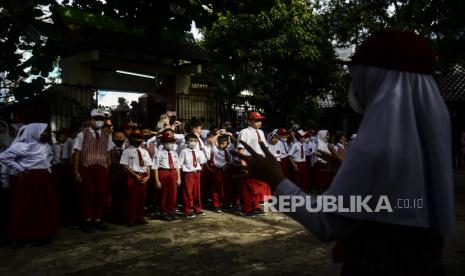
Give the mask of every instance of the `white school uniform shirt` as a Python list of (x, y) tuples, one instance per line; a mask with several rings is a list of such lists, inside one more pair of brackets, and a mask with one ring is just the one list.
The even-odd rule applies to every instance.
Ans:
[(174, 166), (175, 169), (180, 168), (179, 161), (179, 157), (176, 151), (175, 150), (171, 150), (169, 151), (164, 148), (160, 148), (157, 152), (154, 157), (152, 167), (154, 169), (171, 169), (169, 163), (169, 154), (171, 154)]
[(313, 141), (309, 141), (305, 143), (304, 144), (305, 154), (308, 156), (310, 156), (316, 153), (316, 145)]
[[(36, 143), (32, 146), (26, 143), (22, 142), (17, 142), (13, 144), (7, 149), (0, 154), (0, 163), (10, 169), (12, 176), (28, 170), (46, 169), (50, 171), (51, 164), (54, 157), (52, 149), (50, 145), (40, 143)], [(37, 154), (31, 155), (30, 153), (34, 152)]]
[(207, 148), (207, 145), (206, 145), (201, 137), (199, 137), (197, 138), (198, 142), (196, 148), (197, 149), (199, 150), (202, 156), (202, 160), (201, 163), (202, 165), (206, 163), (209, 159), (209, 156), (210, 152)]
[[(132, 146), (131, 147), (124, 150), (121, 156), (120, 163), (122, 165), (126, 165), (130, 168), (135, 172), (140, 173), (144, 173), (147, 171), (147, 167), (151, 166), (152, 165), (152, 161), (148, 152), (148, 151), (139, 147), (137, 148), (136, 148)], [(141, 154), (144, 164), (143, 166), (140, 166), (139, 161), (139, 159), (137, 151), (139, 151)]]
[(204, 153), (205, 153), (206, 161), (212, 161), (212, 158), (214, 158), (214, 155), (217, 149), (217, 147), (215, 145), (205, 144)]
[(62, 158), (65, 159), (72, 159), (73, 149), (75, 143), (75, 139), (71, 138), (69, 138), (65, 141), (64, 146), (65, 151), (63, 153)]
[(56, 143), (52, 145), (52, 149), (54, 156), (54, 157), (52, 161), (52, 165), (60, 164), (64, 161), (62, 161), (62, 157), (61, 155), (63, 151), (64, 153), (64, 144), (58, 143)]
[[(229, 146), (225, 149), (227, 150), (221, 150), (216, 147), (215, 146), (213, 150), (214, 152), (214, 158), (213, 160), (215, 167), (219, 168), (223, 168), (224, 167), (233, 163), (233, 155), (229, 152), (231, 152), (231, 148)], [(226, 155), (225, 151), (227, 151), (229, 155), (230, 159), (228, 162), (226, 159)]]
[(312, 167), (315, 162), (316, 164), (317, 158), (316, 153), (317, 147), (315, 142), (311, 140), (310, 141), (304, 144), (304, 146), (306, 154), (310, 159), (307, 158), (307, 161), (310, 161), (312, 165)]
[[(73, 150), (77, 150), (82, 151), (82, 148), (84, 140), (84, 133), (82, 130), (77, 136), (75, 140), (75, 144), (74, 145)], [(113, 143), (111, 135), (108, 136), (107, 151), (111, 151), (113, 147)], [(93, 128), (89, 127), (89, 129), (94, 138), (95, 138), (95, 132), (99, 133), (100, 137), (102, 134), (102, 130), (100, 129), (96, 131)]]
[(268, 145), (268, 149), (275, 157), (277, 161), (280, 161), (288, 156), (288, 155), (286, 152), (284, 144), (281, 142), (277, 142), (275, 145), (271, 144)]
[(306, 160), (305, 152), (305, 148), (303, 144), (298, 141), (292, 145), (292, 146), (289, 152), (289, 154), (295, 162), (305, 162)]
[(174, 136), (175, 140), (177, 144), (180, 144), (185, 142), (185, 136), (186, 135), (182, 134), (175, 133)]
[[(253, 128), (249, 126), (249, 127), (244, 129), (240, 131), (238, 138), (238, 144), (237, 148), (240, 149), (244, 149), (243, 145), (239, 143), (239, 141), (243, 141), (249, 145), (255, 152), (263, 156), (264, 156), (264, 154), (260, 147), (258, 137), (260, 137), (260, 140), (264, 143), (267, 148), (269, 146), (268, 145), (266, 141), (266, 138), (262, 130)], [(251, 154), (246, 150), (245, 149), (244, 154), (245, 155), (250, 156)]]
[[(204, 156), (199, 150), (195, 149), (186, 148), (181, 151), (181, 152), (179, 156), (179, 160), (180, 168), (181, 166), (183, 172), (194, 172), (199, 171), (202, 169), (201, 165), (202, 161), (205, 163)], [(193, 166), (193, 156), (192, 152), (194, 152), (197, 160), (197, 166)]]
[(66, 159), (70, 160), (72, 155), (73, 139), (69, 138), (63, 143), (57, 143), (52, 146), (52, 149), (54, 154), (54, 158), (52, 161), (52, 165), (64, 163), (63, 162), (63, 160)]
[(280, 139), (278, 143), (282, 144), (283, 147), (287, 156), (288, 156), (288, 153), (290, 149), (290, 147), (287, 142)]

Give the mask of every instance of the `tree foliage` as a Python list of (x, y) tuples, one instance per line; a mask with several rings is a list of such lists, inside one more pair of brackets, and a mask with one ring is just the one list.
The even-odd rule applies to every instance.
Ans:
[(324, 27), (323, 18), (315, 13), (313, 8), (307, 1), (299, 0), (278, 0), (268, 7), (250, 12), (246, 9), (232, 10), (225, 10), (217, 14), (218, 18), (210, 27), (204, 29), (204, 45), (210, 52), (214, 69), (208, 72), (214, 74), (224, 84), (223, 89), (232, 103), (240, 90), (247, 89), (253, 91), (255, 103), (264, 107), (276, 122), (282, 122), (292, 118), (299, 120), (302, 113), (297, 111), (313, 106), (317, 96), (333, 91), (339, 76), (338, 68), (331, 62), (335, 57), (329, 34)]
[(465, 64), (465, 18), (463, 14), (465, 7), (465, 1), (459, 0), (400, 0), (379, 0), (375, 1), (367, 0), (328, 0), (323, 7), (324, 13), (327, 19), (328, 28), (336, 39), (342, 44), (358, 44), (369, 34), (388, 28), (414, 31), (421, 35), (429, 40), (438, 57), (437, 63), (440, 67), (458, 63)]
[[(210, 51), (212, 62), (206, 66), (204, 77), (217, 87), (223, 99), (229, 106), (234, 103), (241, 90), (248, 89), (254, 92), (253, 103), (260, 105), (282, 120), (293, 119), (300, 121), (316, 112), (316, 103), (319, 96), (331, 93), (339, 100), (343, 99), (347, 76), (330, 61), (335, 57), (333, 41), (343, 46), (357, 45), (369, 34), (387, 28), (413, 30), (428, 38), (438, 55), (438, 65), (443, 66), (458, 63), (465, 64), (465, 18), (461, 15), (465, 7), (465, 1), (457, 0), (325, 0), (267, 0), (255, 1), (233, 0), (174, 0), (158, 1), (136, 0), (76, 0), (72, 1), (42, 0), (5, 0), (0, 2), (0, 72), (8, 72), (2, 83), (14, 87), (17, 99), (31, 96), (43, 90), (48, 75), (58, 58), (56, 42), (41, 35), (38, 25), (45, 20), (52, 21), (54, 17), (45, 19), (44, 7), (52, 8), (59, 5), (71, 6), (79, 10), (122, 20), (128, 28), (141, 30), (147, 35), (156, 37), (165, 30), (183, 33), (190, 30), (191, 22), (195, 21), (197, 26), (202, 28), (204, 35), (203, 46)], [(32, 81), (29, 75), (37, 75)]]
[[(55, 46), (53, 41), (47, 39), (41, 35), (36, 26), (37, 22), (42, 21), (45, 15), (42, 8), (55, 2), (52, 0), (24, 0), (20, 1), (10, 0), (0, 2), (0, 72), (7, 72), (6, 76), (2, 81), (2, 86), (7, 86), (14, 90), (17, 99), (31, 96), (42, 91), (45, 84), (45, 79), (52, 70), (56, 61)], [(37, 77), (27, 82), (25, 81), (31, 74)]]

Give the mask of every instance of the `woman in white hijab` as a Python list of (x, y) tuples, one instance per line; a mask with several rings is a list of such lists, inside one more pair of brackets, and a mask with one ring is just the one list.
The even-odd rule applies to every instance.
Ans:
[[(445, 275), (441, 260), (444, 238), (452, 232), (454, 224), (454, 207), (451, 154), (451, 134), (449, 114), (432, 76), (434, 56), (426, 41), (412, 32), (386, 31), (371, 36), (362, 44), (353, 57), (349, 67), (353, 80), (349, 101), (354, 110), (365, 114), (357, 132), (357, 138), (349, 148), (339, 169), (325, 196), (340, 196), (346, 209), (339, 208), (332, 212), (309, 212), (305, 206), (298, 207), (289, 216), (303, 224), (322, 240), (338, 240), (338, 259), (343, 262), (341, 275)], [(267, 158), (256, 155), (249, 157), (238, 155), (248, 163), (247, 170), (252, 177), (260, 177), (272, 185), (277, 185), (276, 195), (308, 196), (282, 174), (270, 153)], [(365, 200), (366, 206), (358, 210), (347, 211), (347, 201), (356, 195)], [(320, 152), (329, 165), (334, 165), (340, 156)], [(309, 196), (304, 199), (315, 209), (317, 202), (316, 198)], [(381, 201), (384, 208), (375, 212)]]
[(29, 241), (50, 238), (58, 229), (58, 215), (56, 189), (51, 172), (51, 163), (53, 156), (51, 147), (48, 143), (50, 135), (46, 124), (36, 123), (32, 123), (25, 127), (22, 134), (17, 141), (6, 150), (0, 154), (0, 162), (18, 175), (13, 178), (11, 189), (12, 193), (8, 231), (8, 239), (12, 241)]
[[(326, 165), (326, 161), (321, 158), (322, 157), (317, 157), (317, 161), (315, 165), (315, 177), (316, 187), (319, 192), (323, 192), (329, 187), (331, 182), (333, 178), (333, 174), (327, 170)], [(330, 153), (328, 140), (329, 138), (329, 134), (328, 130), (320, 130), (317, 134), (317, 151), (321, 151), (325, 152)]]

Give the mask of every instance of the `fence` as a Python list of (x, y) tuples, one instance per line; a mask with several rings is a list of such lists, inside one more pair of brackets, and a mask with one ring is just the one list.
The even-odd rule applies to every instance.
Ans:
[(205, 127), (219, 124), (219, 103), (218, 99), (211, 95), (180, 94), (177, 94), (177, 119), (185, 124), (189, 122), (192, 118), (203, 120)]

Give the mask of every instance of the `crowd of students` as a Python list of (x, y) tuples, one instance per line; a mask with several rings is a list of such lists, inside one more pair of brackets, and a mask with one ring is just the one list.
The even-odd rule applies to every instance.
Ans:
[(51, 133), (47, 124), (33, 123), (22, 126), (17, 132), (13, 142), (0, 153), (0, 164), (2, 168), (1, 211), (2, 223), (0, 229), (3, 240), (22, 242), (48, 242), (61, 226), (78, 229), (86, 233), (111, 230), (102, 220), (130, 227), (147, 224), (146, 216), (169, 222), (183, 217), (189, 219), (205, 215), (202, 208), (207, 207), (216, 213), (233, 212), (249, 218), (265, 214), (260, 206), (265, 196), (273, 193), (268, 184), (256, 179), (245, 179), (240, 176), (240, 169), (244, 164), (235, 153), (249, 154), (238, 141), (244, 141), (258, 153), (263, 154), (258, 142), (264, 142), (280, 164), (286, 176), (306, 191), (321, 193), (329, 187), (333, 176), (326, 170), (324, 161), (316, 156), (317, 149), (328, 152), (331, 146), (342, 155), (349, 143), (347, 135), (341, 132), (332, 137), (327, 130), (313, 131), (276, 129), (266, 134), (261, 130), (264, 116), (255, 110), (248, 115), (248, 127), (237, 132), (228, 126), (215, 126), (205, 129), (200, 121), (191, 122), (187, 133), (179, 133), (179, 123), (171, 125), (168, 120), (159, 122), (154, 132), (148, 128), (138, 128), (136, 124), (125, 124), (121, 130), (114, 129), (107, 114), (94, 108), (89, 119), (74, 136), (64, 128), (55, 132), (56, 144), (50, 145)]

